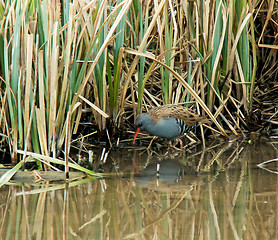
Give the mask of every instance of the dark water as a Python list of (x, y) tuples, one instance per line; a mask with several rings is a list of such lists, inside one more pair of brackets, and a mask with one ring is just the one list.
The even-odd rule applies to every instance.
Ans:
[[(118, 176), (99, 180), (86, 179), (73, 181), (68, 184), (63, 183), (57, 184), (46, 183), (34, 184), (13, 184), (1, 188), (0, 197), (0, 239), (178, 239), (278, 239), (278, 175), (257, 167), (258, 163), (277, 157), (278, 153), (277, 148), (278, 144), (273, 140), (264, 139), (259, 141), (246, 142), (242, 141), (226, 143), (208, 144), (206, 151), (202, 151), (202, 146), (194, 147), (182, 153), (175, 152), (171, 154), (151, 152), (141, 154), (140, 150), (122, 150), (109, 153), (109, 157), (104, 167), (104, 171), (118, 172)], [(278, 165), (275, 161), (269, 168), (277, 172)]]

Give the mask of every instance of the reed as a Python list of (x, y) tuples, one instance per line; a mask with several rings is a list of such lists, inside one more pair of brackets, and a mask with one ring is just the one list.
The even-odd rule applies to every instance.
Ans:
[[(165, 67), (160, 65), (156, 60), (151, 60), (152, 56), (156, 56), (156, 59), (164, 63), (183, 78), (192, 89), (198, 94), (218, 120), (233, 124), (226, 124), (234, 134), (241, 130), (238, 122), (252, 108), (253, 91), (255, 83), (256, 63), (257, 56), (254, 49), (254, 32), (252, 36), (253, 55), (250, 55), (249, 28), (249, 21), (253, 22), (252, 15), (254, 7), (250, 2), (235, 3), (237, 1), (210, 1), (184, 2), (180, 4), (176, 1), (170, 2), (160, 2), (154, 1), (153, 6), (147, 5), (150, 10), (141, 12), (148, 13), (153, 9), (154, 13), (143, 38), (138, 53), (131, 64), (123, 90), (121, 101), (131, 96), (126, 96), (130, 84), (135, 84), (138, 90), (138, 101), (137, 112), (142, 108), (140, 103), (145, 103), (143, 106), (194, 101), (199, 102), (193, 93), (178, 80)], [(144, 60), (150, 67), (143, 78), (142, 75), (142, 67), (138, 69), (138, 81), (131, 80), (133, 75), (137, 76), (135, 70), (138, 62)], [(237, 115), (233, 115), (231, 111), (234, 108), (241, 109)], [(150, 56), (148, 60), (143, 58), (146, 54)], [(250, 31), (255, 31), (253, 24)], [(152, 37), (156, 33), (157, 38)], [(129, 49), (128, 54), (133, 53)], [(147, 43), (148, 49), (144, 48)], [(145, 19), (150, 15), (146, 15)]]
[[(3, 50), (1, 58), (2, 86), (1, 102), (2, 108), (6, 109), (7, 115), (2, 112), (3, 119), (1, 127), (3, 132), (7, 135), (13, 159), (17, 159), (17, 149), (22, 149), (55, 157), (61, 152), (63, 146), (67, 146), (64, 151), (68, 153), (72, 132), (76, 131), (80, 119), (82, 107), (79, 101), (82, 96), (88, 97), (93, 93), (93, 104), (98, 111), (94, 111), (95, 120), (101, 129), (105, 129), (105, 118), (107, 118), (107, 98), (110, 98), (111, 115), (117, 115), (113, 106), (117, 106), (119, 86), (122, 79), (121, 67), (123, 42), (125, 34), (125, 16), (131, 1), (124, 1), (112, 6), (105, 2), (99, 2), (81, 3), (75, 2), (62, 5), (57, 2), (45, 2), (35, 1), (30, 5), (24, 1), (17, 1), (10, 3), (2, 3), (4, 8), (2, 12), (3, 22), (0, 43)], [(113, 75), (108, 76), (111, 80), (107, 86), (106, 80), (107, 66), (109, 67), (111, 54), (106, 50), (110, 41), (115, 42), (114, 53), (114, 68)], [(106, 91), (107, 87), (111, 88), (109, 96)], [(92, 90), (87, 83), (92, 83)], [(110, 5), (111, 11), (106, 11)]]
[(17, 149), (39, 153), (56, 158), (64, 149), (66, 159), (70, 150), (71, 136), (76, 133), (82, 116), (82, 110), (88, 103), (92, 110), (92, 120), (100, 130), (106, 129), (108, 116), (112, 119), (115, 127), (125, 120), (127, 109), (132, 109), (135, 115), (151, 105), (188, 102), (193, 101), (203, 109), (215, 123), (223, 135), (227, 135), (224, 125), (235, 134), (240, 130), (246, 112), (251, 111), (255, 86), (257, 59), (254, 15), (255, 3), (251, 1), (166, 1), (125, 1), (99, 1), (66, 3), (41, 1), (2, 1), (0, 12), (2, 20), (0, 37), (1, 87), (1, 130), (9, 144), (13, 159), (17, 162)]

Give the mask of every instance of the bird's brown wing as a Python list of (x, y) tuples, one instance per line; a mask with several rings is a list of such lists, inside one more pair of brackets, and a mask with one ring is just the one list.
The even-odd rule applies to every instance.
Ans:
[(170, 116), (184, 121), (186, 125), (190, 127), (198, 122), (208, 122), (208, 120), (204, 117), (199, 115), (192, 110), (184, 107), (180, 105), (164, 105), (162, 106), (153, 108), (147, 113), (152, 116), (155, 122), (159, 121), (159, 119), (164, 118), (166, 118)]

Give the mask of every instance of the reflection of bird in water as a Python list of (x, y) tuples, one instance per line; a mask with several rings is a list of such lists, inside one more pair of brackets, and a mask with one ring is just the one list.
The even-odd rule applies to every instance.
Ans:
[(150, 186), (163, 187), (168, 186), (176, 183), (182, 181), (185, 177), (189, 180), (190, 178), (189, 184), (193, 183), (197, 180), (196, 178), (198, 174), (191, 168), (182, 164), (177, 161), (173, 159), (165, 159), (167, 160), (160, 161), (156, 163), (152, 163), (147, 166), (141, 173), (135, 175), (135, 180), (139, 187), (145, 187)]

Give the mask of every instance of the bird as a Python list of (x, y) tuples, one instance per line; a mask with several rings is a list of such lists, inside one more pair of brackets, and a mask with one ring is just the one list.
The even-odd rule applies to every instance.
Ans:
[(134, 136), (133, 143), (135, 143), (136, 138), (140, 130), (145, 130), (151, 135), (166, 139), (169, 141), (173, 140), (183, 134), (192, 130), (201, 123), (209, 123), (209, 120), (205, 117), (201, 116), (190, 109), (176, 104), (169, 104), (152, 108), (147, 113), (143, 113), (138, 116), (135, 122), (136, 131)]

